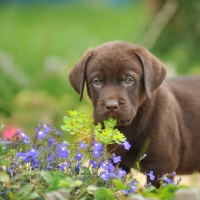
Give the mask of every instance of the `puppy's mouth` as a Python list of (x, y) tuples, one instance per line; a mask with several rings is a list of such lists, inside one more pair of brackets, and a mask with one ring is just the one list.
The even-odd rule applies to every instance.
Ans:
[(131, 124), (132, 120), (133, 119), (128, 119), (130, 120), (117, 120), (117, 126), (126, 126)]

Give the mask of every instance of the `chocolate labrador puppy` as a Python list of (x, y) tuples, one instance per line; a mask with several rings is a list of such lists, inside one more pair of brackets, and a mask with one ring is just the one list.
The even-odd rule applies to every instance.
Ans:
[[(117, 128), (124, 134), (131, 145), (130, 150), (125, 150), (120, 146), (116, 148), (115, 153), (123, 158), (121, 165), (127, 172), (132, 167), (144, 147), (146, 141), (151, 141), (146, 151), (147, 157), (141, 161), (141, 172), (146, 173), (152, 170), (157, 178), (166, 173), (171, 173), (175, 171), (178, 174), (190, 174), (196, 171), (200, 171), (200, 76), (189, 76), (167, 79), (165, 80), (166, 70), (163, 64), (145, 48), (124, 42), (110, 42), (88, 50), (72, 70), (69, 76), (70, 83), (82, 99), (85, 82), (87, 86), (87, 91), (94, 107), (94, 119), (95, 123), (102, 122), (109, 117), (117, 118)], [(114, 145), (109, 145), (108, 150), (114, 149)], [(156, 180), (151, 184), (159, 186)]]

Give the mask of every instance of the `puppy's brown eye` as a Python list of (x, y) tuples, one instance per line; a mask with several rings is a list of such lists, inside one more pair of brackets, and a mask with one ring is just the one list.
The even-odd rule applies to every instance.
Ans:
[(100, 80), (98, 78), (94, 78), (92, 81), (92, 84), (95, 86), (100, 86), (101, 84)]
[(135, 81), (134, 80), (133, 78), (128, 76), (127, 78), (126, 76), (125, 83), (126, 84), (131, 84)]

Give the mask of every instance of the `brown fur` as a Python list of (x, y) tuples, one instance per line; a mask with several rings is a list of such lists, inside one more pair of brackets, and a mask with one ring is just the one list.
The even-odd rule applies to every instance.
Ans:
[[(111, 42), (99, 46), (93, 49), (88, 50), (72, 70), (69, 76), (71, 84), (80, 95), (80, 101), (82, 98), (84, 83), (86, 81), (88, 94), (94, 106), (94, 117), (95, 123), (102, 122), (110, 116), (118, 120), (118, 128), (127, 138), (132, 148), (128, 151), (119, 146), (115, 151), (116, 154), (122, 156), (122, 167), (128, 171), (133, 165), (141, 151), (144, 145), (145, 141), (150, 140), (150, 145), (146, 151), (147, 157), (141, 161), (141, 171), (145, 173), (153, 170), (157, 178), (165, 173), (170, 173), (176, 171), (177, 174), (190, 174), (196, 171), (200, 171), (200, 76), (190, 76), (168, 79), (164, 79), (166, 74), (166, 69), (160, 61), (148, 51), (142, 47), (122, 42)], [(130, 84), (125, 83), (126, 76), (130, 76), (134, 78), (134, 82)], [(99, 84), (95, 85), (93, 81), (95, 77), (99, 79)], [(110, 145), (107, 150), (111, 150), (115, 145)], [(156, 181), (152, 184), (156, 185)]]

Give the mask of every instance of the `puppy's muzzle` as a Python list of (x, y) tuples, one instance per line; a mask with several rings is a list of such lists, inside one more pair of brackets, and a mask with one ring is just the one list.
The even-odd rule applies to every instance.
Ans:
[(105, 108), (106, 112), (112, 113), (118, 111), (119, 107), (119, 105), (117, 101), (115, 100), (108, 100), (105, 104)]

